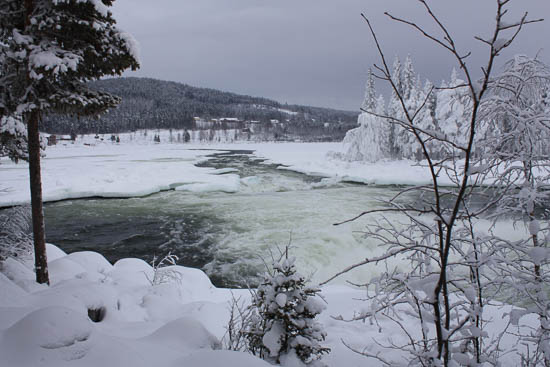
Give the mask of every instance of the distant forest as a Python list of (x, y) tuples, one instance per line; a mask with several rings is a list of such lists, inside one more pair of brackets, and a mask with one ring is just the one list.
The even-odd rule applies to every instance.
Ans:
[(60, 134), (120, 133), (145, 129), (177, 129), (198, 130), (193, 117), (199, 117), (204, 120), (224, 118), (237, 118), (242, 121), (265, 123), (267, 127), (274, 119), (279, 121), (278, 129), (283, 131), (276, 134), (277, 140), (287, 140), (326, 141), (343, 139), (347, 131), (357, 126), (357, 112), (343, 111), (325, 108), (283, 104), (269, 99), (236, 94), (212, 89), (195, 87), (180, 83), (144, 78), (132, 78), (107, 79), (89, 83), (93, 88), (109, 92), (122, 98), (122, 102), (118, 108), (112, 110), (98, 118), (89, 118), (54, 115), (45, 116), (42, 123), (42, 130), (49, 133)]

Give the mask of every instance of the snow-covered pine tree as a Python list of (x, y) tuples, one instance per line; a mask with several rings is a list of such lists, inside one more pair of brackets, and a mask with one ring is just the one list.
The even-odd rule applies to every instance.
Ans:
[(117, 97), (88, 88), (86, 82), (107, 75), (119, 75), (127, 68), (135, 69), (139, 67), (136, 43), (131, 36), (117, 28), (109, 8), (114, 0), (3, 0), (0, 5), (0, 116), (12, 116), (20, 115), (27, 126), (33, 229), (37, 283), (49, 283), (46, 261), (40, 168), (39, 120), (41, 115), (51, 112), (80, 115), (97, 115), (121, 102)]
[(379, 118), (368, 113), (384, 114), (385, 103), (382, 96), (376, 97), (376, 93), (373, 72), (369, 69), (367, 81), (365, 89), (365, 96), (361, 108), (363, 112), (359, 115), (358, 120), (359, 127), (348, 131), (343, 139), (343, 143), (346, 147), (345, 159), (351, 161), (365, 161), (374, 162), (385, 157), (382, 150), (385, 146), (385, 142), (382, 137), (385, 136), (382, 129), (386, 127), (380, 124)]
[[(406, 61), (405, 66), (402, 72), (402, 85), (404, 101), (407, 109), (414, 112), (418, 110), (422, 105), (424, 100), (420, 86), (420, 77), (416, 75), (410, 55), (408, 55)], [(416, 153), (420, 147), (411, 131), (410, 131), (402, 126), (397, 126), (396, 143), (400, 150), (400, 158), (407, 159), (415, 159), (417, 154)], [(401, 119), (403, 118), (403, 114), (402, 110), (400, 115), (395, 117)], [(415, 124), (419, 124), (418, 115), (414, 122)]]
[(320, 289), (313, 287), (307, 286), (305, 277), (297, 272), (294, 258), (288, 258), (288, 249), (279, 261), (274, 263), (272, 272), (267, 274), (255, 293), (251, 307), (257, 314), (245, 331), (248, 341), (250, 351), (269, 361), (279, 364), (283, 361), (297, 357), (302, 363), (309, 364), (320, 359), (323, 354), (329, 353), (330, 349), (321, 345), (326, 336), (321, 324), (315, 321), (315, 317), (325, 309), (325, 305), (318, 299)]
[(465, 145), (467, 142), (467, 138), (465, 135), (466, 127), (471, 117), (471, 106), (472, 100), (470, 92), (465, 81), (459, 78), (457, 70), (453, 69), (451, 75), (451, 80), (448, 85), (444, 83), (437, 94), (437, 99), (436, 118), (440, 123), (441, 132), (450, 140), (459, 145)]
[(368, 73), (367, 81), (365, 89), (365, 94), (363, 102), (361, 106), (361, 110), (366, 111), (374, 111), (376, 107), (376, 96), (375, 83), (373, 74), (372, 69), (369, 68)]
[[(402, 68), (401, 63), (397, 55), (393, 64), (392, 78), (398, 92), (392, 91), (392, 94), (388, 104), (387, 110), (388, 116), (401, 120), (403, 108), (397, 94), (403, 95)], [(387, 124), (388, 133), (387, 131), (388, 140), (389, 154), (391, 159), (396, 159), (401, 157), (401, 151), (398, 142), (398, 136), (400, 127), (394, 122)]]
[(413, 89), (415, 89), (416, 75), (411, 57), (409, 53), (406, 58), (401, 75), (401, 79), (403, 95), (406, 101), (408, 100), (413, 92)]
[[(437, 100), (436, 93), (433, 84), (428, 80), (426, 80), (422, 93), (422, 100), (426, 101), (425, 107), (420, 111), (417, 124), (420, 131), (424, 131), (426, 134), (421, 135), (425, 138), (427, 148), (432, 156), (438, 159), (441, 157), (440, 147), (437, 141), (431, 140), (429, 135), (434, 136), (438, 136), (440, 132), (437, 122), (436, 116)], [(420, 151), (417, 158), (422, 159)]]
[(349, 161), (363, 161), (373, 163), (389, 157), (387, 128), (382, 117), (377, 116), (385, 116), (385, 103), (383, 97), (379, 96), (376, 101), (375, 109), (369, 111), (373, 113), (362, 112), (358, 118), (359, 127), (348, 131), (343, 141), (346, 148), (345, 158)]
[(0, 116), (0, 156), (7, 156), (12, 160), (16, 162), (20, 159), (24, 160), (28, 160), (28, 145), (26, 128), (20, 116), (16, 115), (8, 115), (6, 116)]

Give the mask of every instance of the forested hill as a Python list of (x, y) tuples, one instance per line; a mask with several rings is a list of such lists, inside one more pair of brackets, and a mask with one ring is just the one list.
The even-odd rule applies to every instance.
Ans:
[(91, 83), (93, 88), (106, 91), (122, 97), (121, 105), (97, 119), (60, 116), (46, 116), (43, 122), (43, 130), (50, 133), (114, 133), (149, 128), (194, 129), (193, 118), (198, 117), (204, 120), (216, 118), (237, 118), (243, 121), (257, 121), (261, 123), (277, 120), (295, 128), (300, 126), (304, 129), (332, 126), (331, 130), (342, 130), (337, 135), (343, 135), (347, 130), (356, 126), (358, 112), (342, 111), (324, 108), (282, 104), (268, 99), (235, 94), (212, 89), (194, 87), (180, 83), (144, 78), (123, 78), (107, 79)]

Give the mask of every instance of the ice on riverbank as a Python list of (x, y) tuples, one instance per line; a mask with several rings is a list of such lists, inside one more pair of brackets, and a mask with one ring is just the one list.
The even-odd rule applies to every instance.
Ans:
[[(266, 143), (205, 145), (173, 144), (141, 144), (129, 142), (125, 144), (114, 144), (110, 142), (94, 142), (94, 145), (80, 142), (50, 147), (46, 150), (46, 156), (42, 161), (42, 181), (44, 202), (89, 197), (120, 198), (145, 196), (162, 191), (174, 189), (196, 192), (219, 191), (231, 193), (240, 190), (240, 184), (231, 175), (223, 174), (235, 172), (194, 166), (205, 159), (207, 155), (224, 150), (254, 150), (257, 157), (266, 158), (268, 163), (280, 164), (281, 168), (315, 176), (328, 177), (338, 180), (382, 185), (393, 184), (422, 184), (430, 181), (428, 170), (410, 161), (384, 162), (373, 164), (343, 161), (330, 158), (329, 152), (342, 150), (341, 143)], [(27, 163), (15, 164), (4, 158), (0, 160), (0, 207), (23, 204), (30, 201)]]
[[(253, 150), (256, 156), (267, 159), (267, 163), (279, 164), (281, 168), (315, 176), (330, 177), (335, 180), (384, 185), (389, 184), (422, 184), (430, 181), (428, 170), (410, 161), (382, 162), (374, 164), (347, 162), (331, 158), (329, 152), (340, 151), (344, 147), (339, 143), (251, 143), (207, 145), (173, 144), (141, 144), (129, 141), (119, 144), (97, 141), (88, 137), (82, 141), (49, 147), (42, 162), (43, 199), (47, 201), (92, 197), (140, 197), (166, 190), (175, 189), (197, 192), (220, 191), (229, 193), (238, 191), (241, 187), (232, 175), (234, 170), (229, 171), (194, 166), (205, 159), (207, 155), (224, 150)], [(15, 164), (3, 157), (0, 161), (0, 207), (23, 204), (30, 201), (27, 163)]]

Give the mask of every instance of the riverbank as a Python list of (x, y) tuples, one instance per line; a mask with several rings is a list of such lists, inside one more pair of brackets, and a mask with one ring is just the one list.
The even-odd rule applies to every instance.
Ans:
[[(42, 163), (43, 198), (45, 202), (79, 198), (94, 197), (110, 198), (141, 197), (154, 193), (174, 189), (189, 190), (201, 192), (210, 191), (238, 192), (240, 183), (238, 177), (212, 169), (195, 166), (215, 151), (232, 150), (252, 150), (257, 157), (268, 159), (266, 163), (279, 164), (280, 168), (316, 176), (329, 177), (336, 181), (345, 181), (381, 185), (415, 185), (428, 183), (430, 179), (429, 172), (424, 168), (411, 161), (381, 162), (374, 164), (342, 161), (331, 157), (331, 152), (339, 152), (344, 147), (339, 143), (250, 143), (199, 145), (170, 143), (153, 144), (125, 139), (119, 144), (87, 137), (74, 143), (68, 142), (47, 148)], [(3, 157), (0, 161), (0, 207), (24, 204), (30, 202), (30, 191), (28, 185), (28, 165), (23, 162), (16, 164)]]
[[(179, 266), (172, 266), (164, 269), (180, 274), (160, 284), (151, 284), (154, 269), (144, 261), (130, 258), (119, 260), (113, 266), (96, 252), (78, 252), (67, 255), (57, 247), (48, 244), (48, 255), (51, 286), (37, 285), (34, 281), (32, 262), (9, 259), (2, 264), (0, 276), (0, 366), (34, 367), (39, 365), (45, 367), (69, 366), (73, 367), (122, 366), (145, 367), (266, 367), (270, 365), (246, 353), (223, 350), (223, 339), (229, 317), (229, 302), (234, 298), (240, 298), (246, 304), (250, 297), (249, 291), (215, 288), (203, 271)], [(368, 305), (360, 299), (365, 295), (363, 291), (344, 286), (324, 286), (322, 292), (327, 308), (318, 318), (328, 335), (323, 344), (331, 348), (330, 354), (324, 356), (322, 362), (329, 366), (383, 366), (380, 361), (368, 359), (348, 349), (342, 342), (352, 347), (396, 361), (400, 360), (399, 352), (393, 349), (385, 350), (380, 343), (391, 341), (397, 344), (408, 342), (399, 331), (400, 325), (413, 332), (418, 332), (417, 321), (406, 312), (407, 306), (403, 306), (399, 326), (390, 319), (380, 315), (375, 325), (361, 321), (345, 322), (339, 320), (351, 318)], [(503, 327), (498, 321), (511, 307), (490, 305), (485, 308), (484, 319), (496, 321), (489, 324), (486, 330), (493, 336)], [(518, 342), (513, 335), (505, 335), (500, 345), (501, 351), (511, 351)], [(515, 366), (519, 362), (514, 354), (510, 354), (502, 366)], [(296, 363), (285, 367), (300, 367)]]

